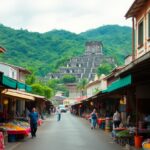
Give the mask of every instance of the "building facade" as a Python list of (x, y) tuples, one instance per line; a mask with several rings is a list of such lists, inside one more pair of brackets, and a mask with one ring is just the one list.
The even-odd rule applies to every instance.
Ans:
[(107, 80), (105, 79), (105, 75), (100, 75), (102, 76), (98, 79), (94, 81), (89, 83), (86, 88), (87, 92), (87, 97), (92, 97), (93, 96), (100, 91), (105, 90), (107, 87)]
[(126, 14), (126, 18), (128, 18), (132, 17), (133, 27), (133, 59), (136, 59), (140, 57), (146, 53), (150, 51), (150, 0), (135, 0), (134, 2)]

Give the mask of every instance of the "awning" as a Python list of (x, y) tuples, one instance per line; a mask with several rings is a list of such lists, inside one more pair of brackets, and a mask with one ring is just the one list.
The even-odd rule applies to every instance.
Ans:
[(131, 84), (132, 81), (131, 76), (132, 75), (129, 75), (125, 77), (113, 82), (112, 84), (107, 87), (107, 89), (102, 91), (102, 93), (111, 92), (118, 89), (125, 87)]
[(3, 90), (2, 93), (1, 91), (2, 95), (9, 96), (21, 99), (26, 100), (35, 100), (35, 98), (32, 94), (17, 90), (7, 89)]
[(17, 87), (17, 81), (13, 79), (6, 76), (2, 75), (2, 79), (1, 80), (3, 81), (1, 81), (3, 85), (7, 86), (8, 87), (16, 89)]
[(31, 92), (32, 91), (32, 87), (28, 85), (25, 85), (25, 88), (26, 92)]
[(32, 91), (32, 87), (24, 83), (18, 81), (6, 76), (1, 72), (0, 75), (0, 83), (5, 87), (14, 89), (18, 89), (23, 90), (27, 92), (31, 92)]
[(26, 88), (26, 84), (19, 82), (17, 84), (17, 88), (21, 90), (25, 90)]

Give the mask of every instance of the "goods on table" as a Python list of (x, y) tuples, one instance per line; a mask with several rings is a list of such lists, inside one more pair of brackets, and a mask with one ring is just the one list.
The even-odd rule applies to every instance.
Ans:
[(124, 131), (120, 131), (115, 135), (118, 137), (126, 137), (130, 136), (129, 130), (122, 130)]
[(13, 131), (11, 130), (16, 131), (22, 131), (28, 129), (30, 127), (29, 124), (29, 123), (21, 121), (13, 120), (13, 121), (6, 123), (4, 123), (0, 124), (0, 129), (2, 129), (8, 131)]
[(14, 120), (12, 121), (11, 121), (7, 123), (1, 123), (0, 126), (0, 130), (4, 131), (3, 130), (7, 132), (8, 136), (8, 142), (14, 142), (24, 138), (26, 135), (27, 137), (30, 132), (30, 127), (29, 123), (22, 121)]

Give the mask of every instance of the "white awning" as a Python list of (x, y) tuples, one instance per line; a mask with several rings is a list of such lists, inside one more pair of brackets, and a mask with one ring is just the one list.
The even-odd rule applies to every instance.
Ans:
[(25, 92), (17, 90), (7, 89), (6, 89), (1, 92), (2, 94), (3, 95), (11, 97), (13, 97), (25, 100), (30, 100), (34, 101), (35, 99), (36, 98), (32, 95), (34, 94), (32, 94)]

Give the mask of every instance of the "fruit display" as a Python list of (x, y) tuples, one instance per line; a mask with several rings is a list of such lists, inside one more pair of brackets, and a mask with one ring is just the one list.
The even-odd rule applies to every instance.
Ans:
[(21, 121), (15, 120), (12, 121), (7, 123), (4, 123), (0, 124), (0, 129), (1, 129), (8, 131), (12, 131), (10, 130), (15, 131), (22, 131), (28, 129), (30, 127), (29, 124), (29, 123)]

